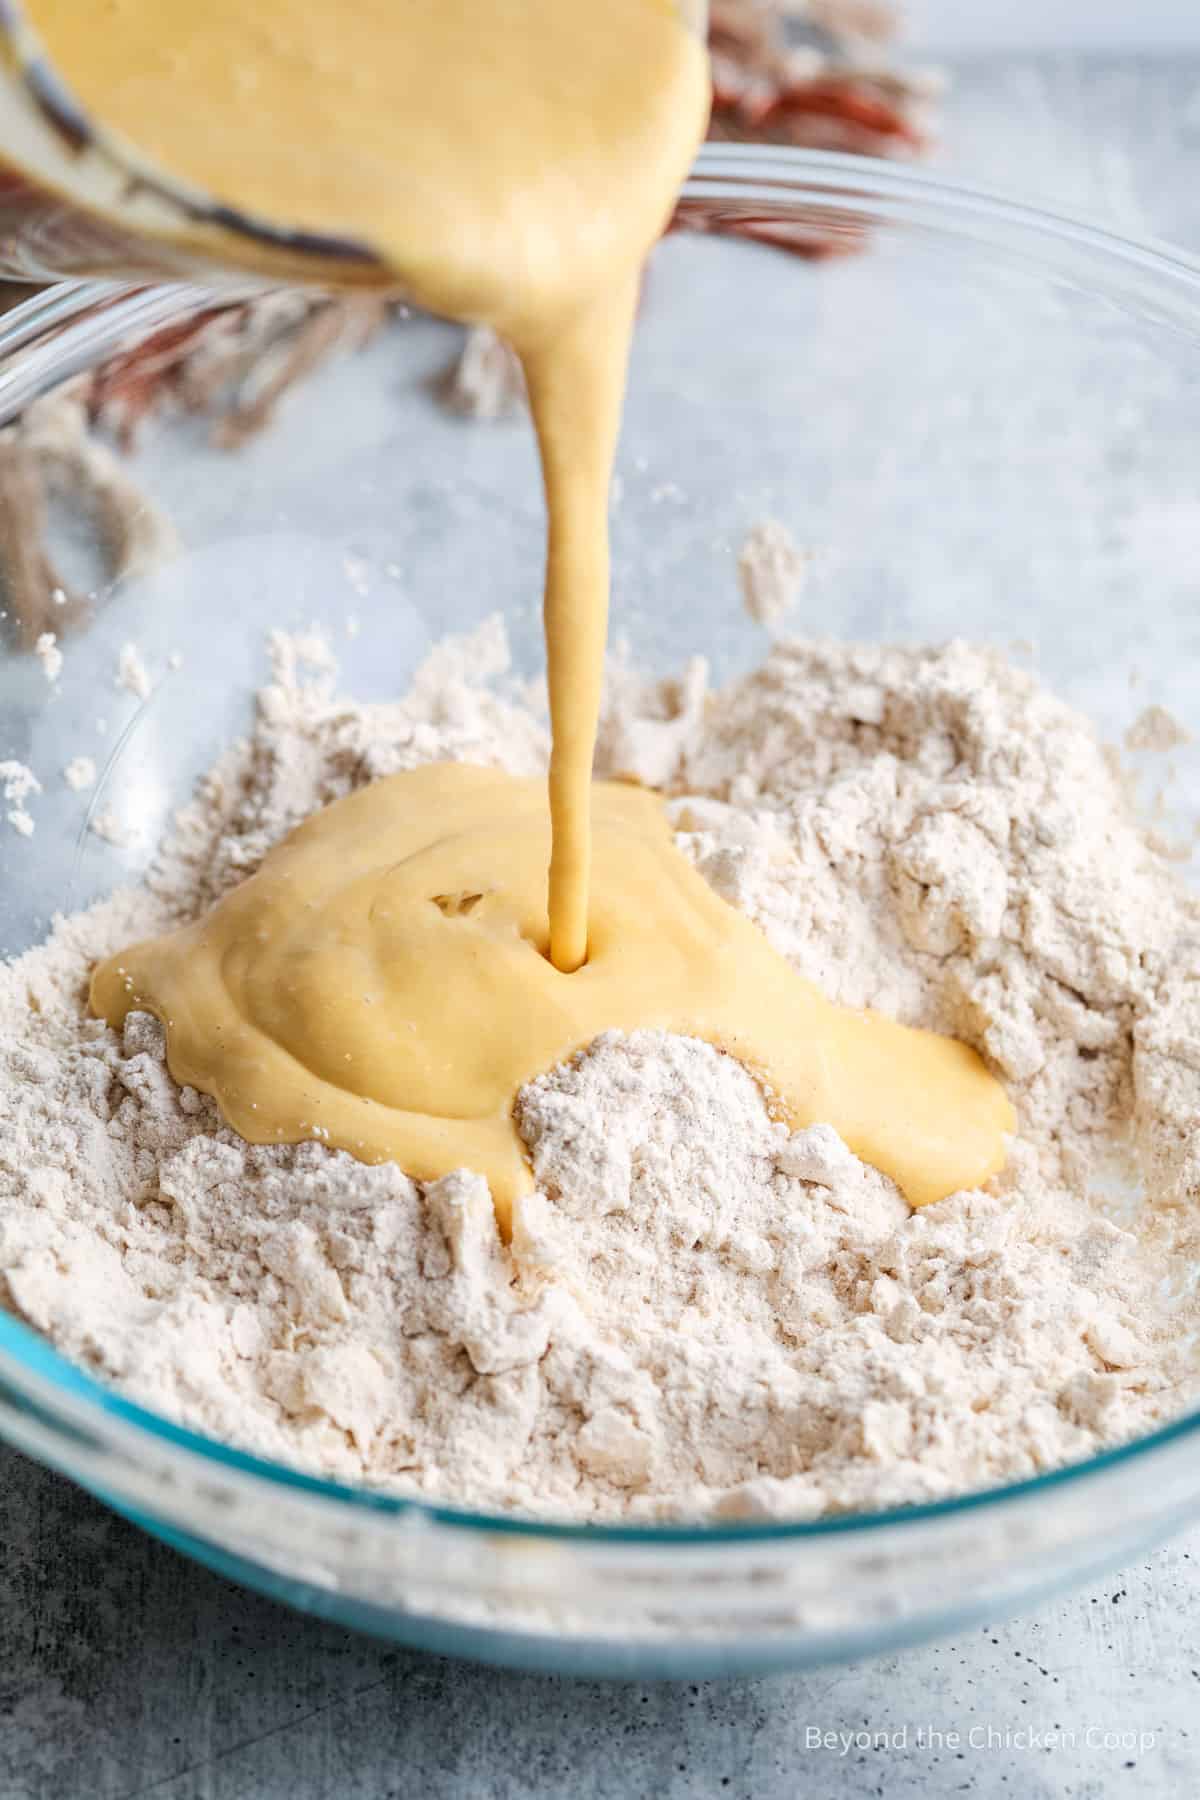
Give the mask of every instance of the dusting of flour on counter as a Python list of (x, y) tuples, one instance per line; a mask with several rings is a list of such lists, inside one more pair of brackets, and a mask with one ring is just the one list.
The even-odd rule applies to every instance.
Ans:
[(63, 768), (63, 779), (72, 790), (82, 792), (94, 786), (97, 778), (97, 770), (95, 760), (87, 755), (80, 755), (71, 759)]
[(138, 646), (130, 642), (122, 646), (119, 655), (114, 685), (129, 692), (140, 700), (145, 700), (151, 694), (153, 683)]
[(63, 652), (58, 646), (56, 633), (46, 631), (38, 635), (34, 647), (36, 655), (47, 681), (51, 684), (57, 682), (62, 671), (64, 661)]
[(0, 760), (0, 798), (7, 803), (6, 819), (12, 829), (22, 836), (31, 837), (35, 829), (35, 822), (28, 809), (27, 800), (41, 792), (41, 785), (31, 769), (17, 760)]
[[(211, 1101), (169, 1079), (158, 1025), (134, 1013), (120, 1036), (85, 1014), (86, 978), (95, 959), (209, 906), (310, 811), (380, 776), (447, 756), (532, 774), (546, 767), (546, 726), (510, 681), (501, 626), (437, 646), (401, 702), (360, 706), (337, 694), (333, 656), (321, 638), (276, 636), (252, 734), (227, 752), (185, 809), (145, 883), (57, 925), (50, 942), (0, 970), (0, 1102), (12, 1127), (0, 1143), (0, 1299), (103, 1378), (186, 1424), (319, 1472), (462, 1503), (572, 1517), (795, 1516), (930, 1498), (1036, 1473), (1152, 1427), (1197, 1401), (1195, 1268), (1200, 1247), (1200, 910), (1130, 818), (1121, 784), (1087, 723), (990, 650), (778, 644), (760, 671), (713, 693), (698, 662), (672, 682), (613, 667), (599, 768), (663, 787), (683, 851), (829, 997), (958, 1034), (979, 1048), (1008, 1084), (1022, 1122), (1007, 1170), (988, 1192), (960, 1194), (915, 1213), (825, 1125), (789, 1134), (739, 1064), (702, 1042), (658, 1033), (610, 1034), (522, 1090), (516, 1112), (537, 1182), (501, 1243), (485, 1183), (464, 1170), (421, 1188), (392, 1165), (369, 1168), (322, 1146), (253, 1148), (222, 1126)], [(1103, 1200), (1117, 1155), (1137, 1159), (1148, 1197), (1111, 1213)]]
[(88, 830), (101, 840), (118, 849), (130, 848), (138, 842), (139, 834), (136, 824), (124, 819), (113, 808), (107, 808), (93, 815), (88, 822)]
[(1186, 745), (1191, 741), (1189, 731), (1167, 710), (1156, 703), (1146, 707), (1125, 733), (1124, 744), (1127, 750), (1165, 752)]
[(745, 539), (738, 556), (738, 578), (744, 607), (748, 615), (758, 623), (775, 626), (793, 607), (799, 596), (810, 558), (807, 553), (799, 549), (787, 527), (777, 520), (765, 520), (752, 527)]

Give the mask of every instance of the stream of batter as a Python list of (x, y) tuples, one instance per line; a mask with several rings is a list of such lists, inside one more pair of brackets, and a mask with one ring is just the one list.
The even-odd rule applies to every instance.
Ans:
[(512, 342), (525, 366), (549, 512), (544, 604), (552, 736), (549, 790), (494, 771), (445, 764), (390, 778), (315, 815), (204, 920), (106, 961), (93, 976), (92, 1007), (115, 1027), (136, 1007), (164, 1020), (172, 1074), (214, 1096), (232, 1126), (256, 1143), (316, 1138), (370, 1161), (393, 1159), (422, 1179), (467, 1164), (488, 1177), (502, 1221), (529, 1178), (511, 1115), (516, 1090), (608, 1029), (657, 1028), (703, 1036), (746, 1062), (790, 1123), (830, 1122), (856, 1153), (892, 1175), (914, 1206), (981, 1183), (1002, 1165), (1014, 1112), (975, 1053), (951, 1039), (831, 1005), (776, 954), (756, 927), (716, 896), (676, 849), (660, 802), (649, 792), (591, 781), (606, 636), (608, 589), (607, 501), (639, 275), (704, 131), (709, 91), (704, 47), (666, 0), (364, 0), (336, 9), (328, 0), (108, 0), (100, 30), (94, 0), (37, 0), (29, 9), (53, 61), (88, 109), (171, 172), (264, 219), (357, 238), (379, 250), (409, 297), (439, 314), (492, 324)]

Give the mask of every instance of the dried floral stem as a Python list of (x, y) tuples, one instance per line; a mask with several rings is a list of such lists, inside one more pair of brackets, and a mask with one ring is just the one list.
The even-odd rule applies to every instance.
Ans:
[(75, 595), (68, 595), (68, 607), (55, 604), (55, 593), (69, 594), (45, 550), (46, 499), (41, 470), (36, 456), (17, 441), (0, 441), (0, 575), (10, 636), (16, 648), (32, 654), (43, 632), (62, 633), (68, 609), (78, 623), (83, 605)]
[(19, 648), (33, 651), (44, 632), (61, 638), (91, 617), (91, 601), (73, 591), (55, 566), (46, 542), (51, 497), (63, 498), (92, 525), (97, 547), (109, 581), (146, 569), (175, 547), (175, 535), (168, 522), (137, 486), (114, 453), (91, 433), (78, 384), (69, 385), (37, 400), (17, 423), (0, 433), (0, 579), (6, 599), (12, 639)]

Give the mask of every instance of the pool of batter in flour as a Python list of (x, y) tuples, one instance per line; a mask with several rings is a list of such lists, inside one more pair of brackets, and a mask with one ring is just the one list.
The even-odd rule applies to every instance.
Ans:
[[(755, 673), (718, 690), (609, 663), (596, 768), (683, 872), (681, 895), (756, 939), (822, 1005), (965, 1046), (1014, 1105), (1019, 1126), (998, 1172), (919, 1206), (831, 1120), (790, 1118), (759, 1070), (698, 1029), (602, 1024), (578, 1048), (527, 1074), (488, 1142), (517, 1178), (491, 1186), (470, 1155), (414, 1177), (394, 1158), (369, 1161), (323, 1140), (253, 1143), (184, 1071), (172, 1077), (161, 1022), (135, 1003), (110, 1023), (88, 1010), (89, 981), (135, 944), (209, 932), (225, 907), (255, 930), (254, 882), (289, 886), (289, 861), (334, 814), (459, 768), (473, 797), (494, 780), (541, 787), (549, 749), (547, 722), (510, 680), (499, 621), (436, 656), (394, 703), (356, 704), (320, 639), (279, 635), (255, 722), (183, 809), (147, 880), (58, 925), (47, 942), (0, 970), (0, 1102), (12, 1127), (0, 1152), (0, 1298), (103, 1380), (184, 1424), (309, 1471), (484, 1508), (572, 1518), (803, 1517), (945, 1495), (1043, 1471), (1144, 1431), (1193, 1405), (1200, 1080), (1189, 1057), (1199, 988), (1197, 910), (1170, 859), (1130, 814), (1123, 784), (1088, 722), (991, 650), (778, 642)], [(439, 866), (430, 933), (471, 930), (485, 899)], [(368, 997), (401, 1029), (404, 1015), (373, 957), (396, 925), (377, 920), (382, 939), (345, 935)], [(1114, 1145), (1130, 1158), (1147, 1196), (1134, 1213), (1107, 1210)], [(544, 956), (544, 888), (530, 876), (528, 938), (509, 920), (513, 956)], [(225, 947), (227, 980), (253, 993), (255, 955)], [(355, 1042), (331, 1032), (321, 1079)]]

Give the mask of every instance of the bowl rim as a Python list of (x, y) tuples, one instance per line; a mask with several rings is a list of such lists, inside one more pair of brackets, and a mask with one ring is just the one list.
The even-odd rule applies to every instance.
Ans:
[[(751, 221), (769, 207), (802, 218), (908, 227), (1010, 254), (1166, 324), (1200, 333), (1200, 260), (1165, 243), (1128, 237), (1088, 218), (1026, 204), (1001, 193), (876, 159), (817, 151), (716, 144), (704, 146), (681, 195), (678, 224), (706, 230), (714, 219)], [(1200, 1406), (1143, 1436), (1040, 1474), (931, 1501), (803, 1520), (636, 1523), (556, 1520), (462, 1508), (313, 1475), (182, 1426), (104, 1385), (8, 1312), (0, 1308), (0, 1377), (41, 1412), (61, 1394), (69, 1411), (98, 1429), (106, 1419), (195, 1464), (227, 1470), (263, 1492), (283, 1488), (328, 1504), (332, 1512), (352, 1509), (458, 1531), (609, 1546), (783, 1545), (837, 1537), (864, 1540), (869, 1534), (955, 1518), (1070, 1489), (1174, 1446), (1200, 1442)], [(131, 286), (109, 280), (74, 280), (37, 292), (0, 319), (0, 424), (51, 381), (65, 379), (129, 337), (203, 304), (236, 304), (266, 284)]]

